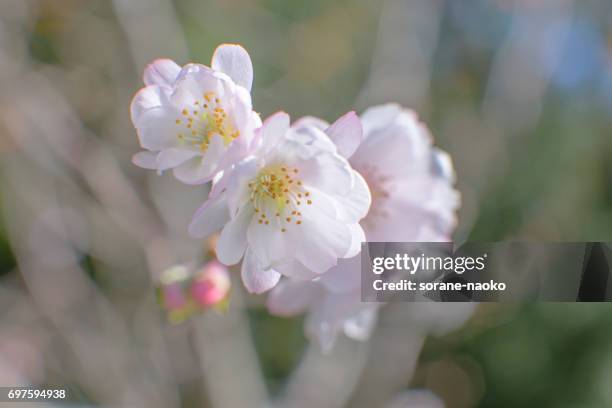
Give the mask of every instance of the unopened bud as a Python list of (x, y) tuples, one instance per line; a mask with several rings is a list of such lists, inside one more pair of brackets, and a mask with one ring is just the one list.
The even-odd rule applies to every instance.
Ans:
[(228, 268), (216, 261), (211, 261), (204, 265), (200, 271), (196, 275), (192, 285), (192, 297), (200, 306), (207, 307), (216, 305), (225, 300), (230, 289), (231, 285)]

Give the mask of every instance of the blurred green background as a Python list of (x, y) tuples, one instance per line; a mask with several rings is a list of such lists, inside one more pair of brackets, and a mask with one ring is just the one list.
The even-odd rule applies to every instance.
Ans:
[[(192, 61), (207, 63), (219, 42), (239, 42), (250, 52), (254, 65), (253, 107), (264, 117), (282, 108), (296, 118), (311, 114), (332, 121), (346, 111), (396, 101), (415, 110), (432, 131), (437, 144), (453, 156), (463, 203), (455, 240), (611, 241), (612, 233), (612, 3), (605, 1), (544, 0), (450, 1), (375, 0), (303, 1), (271, 0), (112, 0), (4, 0), (0, 6), (0, 165), (2, 218), (0, 232), (0, 355), (7, 359), (7, 383), (18, 369), (35, 383), (73, 383), (93, 405), (107, 393), (79, 383), (79, 365), (95, 364), (80, 357), (87, 339), (72, 342), (61, 334), (94, 317), (104, 320), (107, 312), (127, 325), (125, 338), (137, 344), (124, 347), (127, 353), (146, 353), (154, 342), (149, 336), (165, 336), (165, 348), (173, 348), (176, 327), (164, 335), (139, 326), (145, 304), (150, 319), (161, 319), (150, 297), (155, 266), (187, 258), (201, 247), (184, 236), (185, 226), (204, 192), (189, 193), (186, 187), (172, 187), (168, 174), (157, 181), (129, 161), (139, 147), (127, 114), (131, 96), (142, 86), (140, 76), (147, 62), (165, 56), (182, 64)], [(522, 306), (482, 305), (463, 329), (444, 336), (427, 338), (413, 377), (405, 379), (405, 386), (432, 389), (450, 407), (593, 407), (612, 406), (612, 307), (605, 304), (545, 304)], [(247, 299), (249, 324), (269, 391), (280, 392), (305, 347), (301, 320), (269, 317), (259, 300)], [(76, 249), (75, 275), (44, 274), (46, 267), (61, 269), (63, 256), (29, 222), (56, 210), (76, 228), (56, 232)], [(194, 378), (189, 368), (166, 370), (171, 351), (153, 365), (179, 384), (178, 403), (189, 406)], [(99, 294), (95, 311), (74, 312), (87, 296), (65, 304), (53, 299), (68, 299), (83, 287), (71, 286), (75, 276), (84, 276), (84, 287)], [(50, 314), (74, 313), (71, 321), (55, 320)], [(40, 265), (33, 261), (33, 247), (42, 250)], [(111, 340), (90, 347), (121, 347)], [(92, 323), (91, 332), (111, 334)]]

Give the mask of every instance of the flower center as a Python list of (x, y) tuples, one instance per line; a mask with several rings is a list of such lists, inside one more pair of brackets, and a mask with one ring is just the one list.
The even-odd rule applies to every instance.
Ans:
[(376, 166), (365, 164), (358, 169), (359, 173), (362, 175), (370, 190), (372, 199), (370, 209), (366, 217), (363, 221), (366, 224), (370, 224), (373, 218), (383, 217), (384, 218), (388, 217), (388, 213), (384, 208), (386, 202), (390, 196), (392, 190), (389, 177), (381, 173)]
[(225, 146), (229, 145), (234, 139), (240, 136), (240, 132), (235, 128), (221, 104), (222, 101), (218, 98), (214, 92), (207, 92), (203, 94), (203, 99), (194, 101), (193, 106), (185, 107), (181, 112), (182, 116), (176, 119), (175, 123), (179, 129), (177, 137), (181, 142), (193, 148), (199, 149), (202, 153), (207, 150), (211, 140), (214, 135), (219, 135), (223, 140)]
[(300, 207), (305, 204), (312, 205), (312, 195), (304, 186), (298, 175), (300, 170), (283, 165), (267, 166), (260, 171), (256, 177), (249, 182), (248, 186), (250, 190), (250, 200), (258, 217), (258, 224), (278, 226), (284, 233), (290, 225), (299, 225), (303, 222)]

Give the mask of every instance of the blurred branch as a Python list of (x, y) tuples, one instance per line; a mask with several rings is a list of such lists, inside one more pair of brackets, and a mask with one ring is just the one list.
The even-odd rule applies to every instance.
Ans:
[(228, 311), (222, 314), (211, 312), (195, 317), (192, 322), (195, 335), (195, 344), (204, 374), (204, 385), (213, 407), (244, 407), (261, 408), (268, 407), (267, 394), (259, 366), (257, 355), (252, 342), (246, 314), (241, 284), (239, 278), (234, 280), (230, 307)]
[(334, 408), (344, 406), (353, 392), (366, 362), (370, 344), (349, 339), (342, 335), (338, 339), (332, 351), (328, 354), (322, 353), (319, 346), (316, 342), (312, 342), (307, 349), (299, 365), (291, 375), (285, 394), (279, 400), (275, 406), (285, 408), (300, 408), (306, 406), (321, 408)]
[(138, 71), (156, 58), (166, 57), (185, 62), (188, 56), (188, 52), (186, 42), (171, 1), (161, 0), (112, 0), (119, 21), (128, 38), (129, 47)]
[(426, 0), (407, 1), (401, 0), (386, 0), (383, 4), (383, 8), (379, 26), (378, 40), (373, 57), (370, 75), (358, 99), (358, 105), (364, 107), (379, 103), (396, 102), (414, 109), (422, 109), (427, 103), (431, 70), (431, 60), (437, 45), (439, 28), (442, 10), (442, 2)]

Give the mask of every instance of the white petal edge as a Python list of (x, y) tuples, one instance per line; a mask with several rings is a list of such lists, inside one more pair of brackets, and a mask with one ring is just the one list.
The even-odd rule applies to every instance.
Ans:
[(368, 137), (375, 131), (385, 127), (394, 121), (395, 117), (402, 112), (402, 107), (395, 103), (385, 104), (371, 107), (362, 113), (361, 118), (363, 129), (364, 138)]
[(241, 86), (250, 91), (252, 86), (253, 78), (253, 68), (251, 59), (248, 53), (242, 46), (235, 44), (221, 44), (215, 51), (212, 58), (211, 67), (215, 70), (222, 72), (229, 76), (236, 84)]
[(139, 167), (152, 170), (157, 169), (157, 157), (159, 152), (146, 151), (142, 151), (137, 153), (132, 156), (132, 163)]
[(225, 226), (222, 231), (218, 241), (216, 250), (219, 261), (227, 265), (233, 265), (239, 262), (245, 252), (247, 245), (247, 229), (253, 214), (252, 208), (244, 206), (238, 211), (238, 214), (229, 221)]
[(363, 139), (363, 128), (360, 120), (357, 114), (353, 111), (347, 113), (334, 122), (325, 132), (337, 146), (338, 153), (347, 159), (356, 151)]
[(278, 282), (281, 276), (279, 273), (272, 269), (264, 270), (261, 267), (257, 259), (251, 251), (247, 250), (242, 264), (241, 275), (243, 282), (247, 290), (251, 293), (260, 294), (273, 288)]
[(193, 151), (176, 148), (164, 149), (166, 150), (161, 151), (157, 157), (157, 168), (161, 173), (161, 171), (176, 167), (182, 164), (188, 160), (196, 156), (198, 154)]
[(143, 82), (147, 85), (154, 85), (172, 87), (178, 76), (181, 70), (181, 67), (173, 61), (169, 59), (157, 59), (147, 66), (144, 71), (143, 78)]
[(261, 139), (262, 154), (265, 155), (271, 152), (279, 143), (286, 134), (290, 126), (290, 116), (285, 112), (279, 111), (265, 119), (259, 132), (259, 136)]
[(225, 195), (220, 195), (215, 197), (211, 197), (196, 211), (188, 228), (189, 234), (194, 238), (204, 238), (209, 236), (223, 227), (229, 220), (229, 215)]
[(312, 303), (322, 294), (321, 287), (318, 283), (310, 281), (297, 281), (285, 278), (278, 283), (272, 290), (269, 295), (266, 302), (267, 307), (270, 313), (279, 316), (293, 316), (305, 312)]

